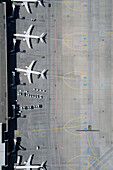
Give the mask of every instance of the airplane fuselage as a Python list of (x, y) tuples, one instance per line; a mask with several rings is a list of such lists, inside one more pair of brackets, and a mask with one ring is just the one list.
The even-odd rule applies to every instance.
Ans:
[(33, 35), (20, 34), (14, 34), (14, 36), (24, 38), (28, 38), (37, 39), (41, 37)]
[(28, 73), (40, 75), (42, 73), (37, 71), (27, 70), (18, 68), (14, 69), (20, 72), (23, 72)]
[(15, 169), (28, 169), (26, 168), (30, 169), (34, 169), (37, 168), (37, 169), (41, 168), (41, 166), (35, 165), (31, 165), (27, 166), (25, 165), (21, 165), (19, 166), (14, 166)]

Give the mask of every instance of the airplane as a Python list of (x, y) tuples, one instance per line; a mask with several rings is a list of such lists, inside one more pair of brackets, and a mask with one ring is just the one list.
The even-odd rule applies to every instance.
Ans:
[(25, 165), (21, 165), (21, 156), (18, 156), (17, 159), (17, 164), (13, 167), (16, 169), (20, 169), (29, 170), (37, 168), (37, 169), (42, 170), (47, 170), (46, 165), (47, 161), (43, 162), (41, 163), (43, 164), (39, 164), (35, 165), (31, 164), (32, 162), (33, 156), (35, 155), (30, 155), (27, 162), (23, 162), (25, 163)]
[(23, 41), (26, 41), (29, 48), (33, 48), (31, 46), (30, 40), (32, 39), (30, 38), (37, 39), (39, 42), (39, 39), (42, 43), (45, 42), (46, 44), (45, 39), (46, 34), (44, 33), (43, 32), (40, 36), (30, 35), (31, 33), (31, 31), (34, 26), (32, 25), (30, 25), (30, 26), (27, 31), (28, 32), (24, 31), (25, 34), (12, 34), (16, 37), (20, 37), (23, 38)]
[(10, 0), (13, 2), (18, 2), (16, 3), (22, 2), (22, 6), (26, 6), (25, 7), (28, 13), (31, 13), (29, 5), (29, 3), (36, 3), (36, 7), (38, 3), (40, 6), (44, 6), (45, 7), (43, 0)]
[(28, 80), (31, 85), (32, 81), (32, 76), (31, 78), (32, 74), (34, 74), (38, 75), (38, 79), (41, 75), (42, 79), (46, 79), (45, 78), (47, 79), (46, 74), (47, 71), (49, 71), (44, 69), (42, 72), (34, 71), (32, 71), (33, 68), (36, 62), (34, 59), (29, 66), (30, 67), (25, 66), (27, 67), (24, 67), (28, 69), (24, 69), (16, 68), (14, 69), (19, 72), (24, 72), (25, 74), (23, 75), (27, 75)]

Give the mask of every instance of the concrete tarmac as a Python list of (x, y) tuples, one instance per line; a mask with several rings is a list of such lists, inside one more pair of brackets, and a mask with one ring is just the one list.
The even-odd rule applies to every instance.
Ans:
[[(21, 90), (22, 92), (27, 91), (31, 94), (43, 95), (43, 99), (36, 99), (31, 97), (18, 96), (18, 103), (21, 106), (28, 106), (42, 104), (42, 108), (23, 111), (22, 114), (27, 115), (26, 119), (18, 118), (18, 127), (15, 135), (22, 137), (22, 145), (27, 149), (18, 153), (23, 155), (23, 162), (28, 159), (30, 154), (34, 154), (33, 164), (40, 163), (47, 160), (47, 169), (65, 170), (69, 169), (76, 170), (90, 169), (91, 170), (112, 170), (113, 165), (112, 164), (112, 124), (113, 119), (112, 112), (112, 60), (112, 0), (77, 1), (64, 1), (49, 1), (45, 3), (45, 8), (39, 6), (36, 8), (34, 4), (30, 4), (32, 12), (32, 14), (27, 13), (24, 7), (20, 7), (20, 19), (17, 19), (16, 24), (17, 25), (16, 30), (17, 33), (22, 33), (29, 28), (30, 24), (34, 24), (35, 26), (32, 33), (34, 35), (39, 35), (43, 32), (47, 33), (47, 43), (42, 45), (41, 41), (38, 45), (36, 40), (32, 40), (33, 49), (28, 49), (26, 42), (21, 41), (20, 50), (17, 54), (17, 67), (22, 68), (29, 65), (33, 60), (37, 60), (37, 62), (33, 69), (34, 70), (42, 71), (44, 69), (48, 69), (47, 76), (47, 80), (37, 79), (37, 76), (33, 75), (33, 85), (29, 84), (26, 76), (22, 72), (20, 75), (20, 83), (26, 83), (26, 86), (20, 85), (18, 86), (17, 91)], [(42, 89), (46, 90), (46, 92), (33, 91), (33, 88)], [(31, 21), (31, 18), (36, 18), (35, 22)], [(41, 146), (39, 150), (36, 149), (37, 146)], [(20, 52), (26, 49), (25, 53)], [(91, 131), (86, 131), (89, 127)], [(24, 15), (25, 19), (21, 19)], [(45, 58), (41, 58), (41, 56), (45, 56)]]

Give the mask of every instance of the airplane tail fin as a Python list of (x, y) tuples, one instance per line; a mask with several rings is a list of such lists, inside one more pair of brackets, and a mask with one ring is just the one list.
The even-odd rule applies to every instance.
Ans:
[(44, 170), (45, 169), (46, 170), (46, 165), (47, 161), (43, 162), (42, 161), (41, 168)]
[(43, 0), (39, 0), (36, 2), (35, 3), (36, 8), (37, 7), (39, 3), (39, 5), (45, 7), (44, 2)]
[(47, 34), (42, 33), (40, 36), (40, 40), (43, 44), (45, 42), (46, 43), (45, 39)]
[(46, 70), (44, 69), (41, 73), (42, 80), (43, 79), (47, 79), (47, 78), (46, 74), (48, 70)]
[(40, 6), (44, 6), (45, 7), (43, 0), (39, 0), (38, 3), (39, 1)]

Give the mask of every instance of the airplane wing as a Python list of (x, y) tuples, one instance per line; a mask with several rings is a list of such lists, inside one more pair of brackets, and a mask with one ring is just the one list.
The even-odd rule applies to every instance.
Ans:
[(32, 48), (30, 42), (30, 38), (26, 37), (25, 38), (26, 42), (28, 46), (28, 48)]
[(33, 60), (27, 69), (27, 70), (31, 71), (33, 66), (34, 66), (34, 65), (36, 61), (34, 60)]
[(32, 84), (31, 75), (31, 73), (27, 73), (27, 77), (30, 84)]
[[(26, 164), (26, 166), (30, 166), (34, 155), (30, 155)], [(29, 170), (29, 168), (25, 169), (28, 170)]]
[(30, 11), (29, 7), (28, 2), (25, 2), (24, 0), (23, 4), (25, 7), (28, 13), (30, 13)]
[[(30, 42), (30, 38), (29, 37), (25, 37), (25, 39), (29, 48), (32, 48)], [(30, 25), (30, 26), (27, 31), (26, 34), (26, 35), (30, 35), (30, 33), (33, 27), (33, 25)]]
[(33, 25), (30, 25), (30, 26), (27, 31), (26, 34), (26, 35), (30, 35), (30, 33), (33, 27)]
[[(27, 69), (27, 70), (31, 71), (36, 61), (34, 60), (33, 60)], [(32, 83), (32, 79), (31, 75), (32, 73), (27, 72), (27, 77), (30, 84)]]

